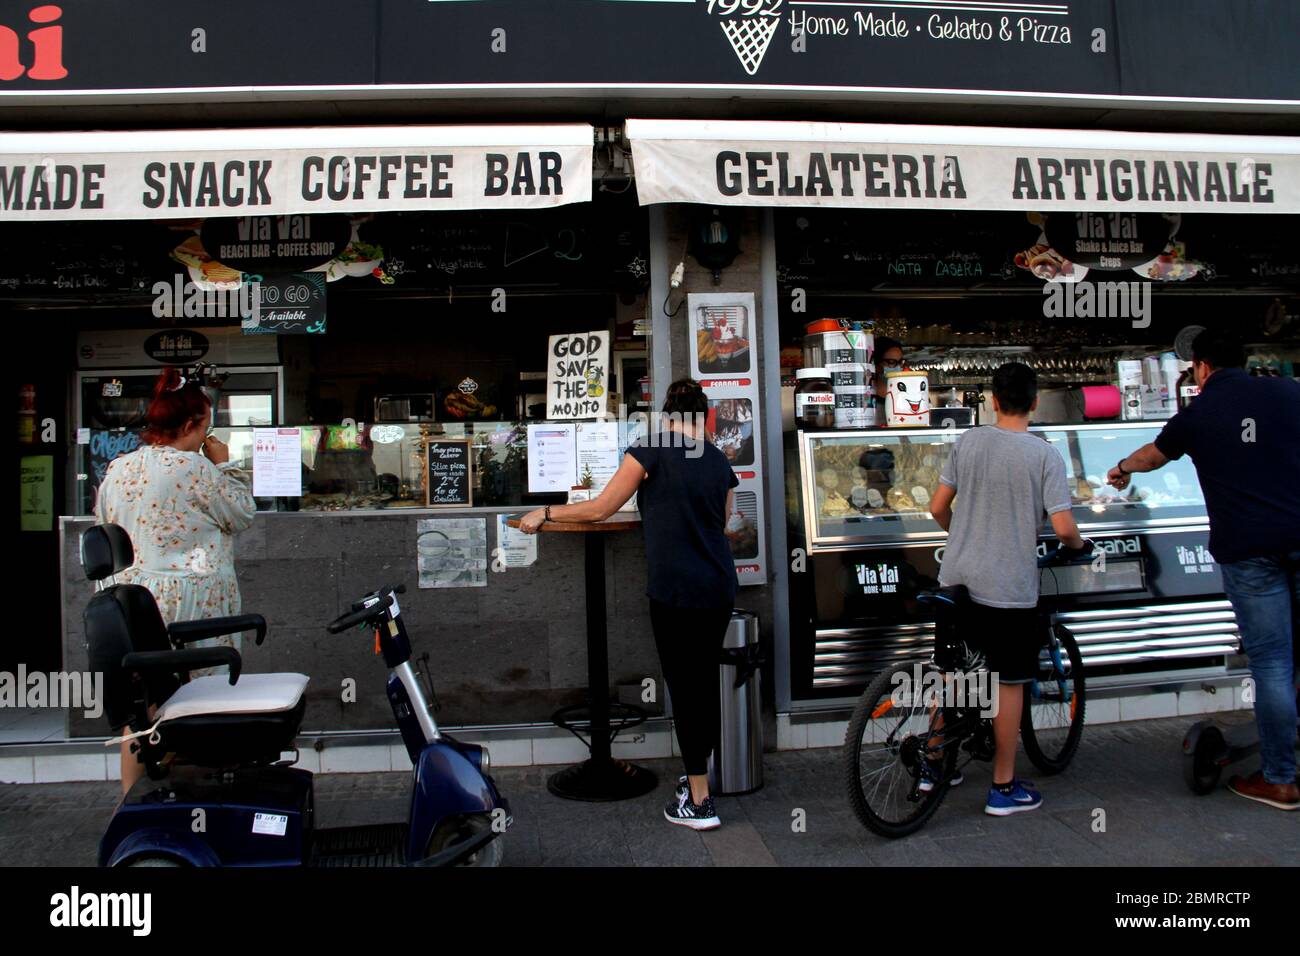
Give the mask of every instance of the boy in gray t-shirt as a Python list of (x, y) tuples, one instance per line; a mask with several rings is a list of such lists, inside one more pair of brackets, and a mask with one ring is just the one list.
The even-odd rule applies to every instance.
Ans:
[(983, 652), (989, 669), (998, 679), (998, 710), (993, 722), (996, 745), (993, 780), (985, 813), (1001, 816), (1038, 808), (1042, 797), (1013, 777), (1024, 693), (1022, 685), (1035, 677), (1043, 633), (1037, 610), (1038, 595), (1037, 540), (1045, 513), (1065, 548), (1084, 547), (1072, 514), (1064, 461), (1058, 450), (1028, 430), (1030, 415), (1037, 406), (1037, 375), (1023, 363), (1006, 363), (993, 375), (993, 404), (998, 417), (996, 425), (976, 428), (964, 433), (953, 446), (931, 502), (931, 515), (949, 534), (941, 565), (940, 583), (945, 586), (965, 585), (971, 597), (970, 618), (960, 622), (968, 644)]
[(975, 602), (997, 608), (1036, 608), (1039, 596), (1039, 574), (1036, 550), (1044, 513), (1050, 516), (1072, 508), (1062, 455), (1036, 433), (1005, 427), (1005, 413), (996, 425), (976, 428), (964, 433), (954, 445), (939, 481), (953, 492), (960, 492), (961, 505), (953, 513), (939, 577), (944, 586), (964, 584)]

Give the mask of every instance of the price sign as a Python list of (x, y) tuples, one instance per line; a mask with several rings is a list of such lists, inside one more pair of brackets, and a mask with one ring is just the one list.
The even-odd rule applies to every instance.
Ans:
[(438, 438), (427, 441), (424, 447), (426, 505), (430, 507), (472, 507), (472, 445), (469, 439)]

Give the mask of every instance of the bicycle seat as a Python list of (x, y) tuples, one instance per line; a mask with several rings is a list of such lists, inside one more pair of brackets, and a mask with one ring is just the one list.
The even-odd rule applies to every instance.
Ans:
[(935, 663), (946, 670), (955, 667), (964, 659), (964, 642), (959, 628), (961, 612), (969, 607), (971, 601), (968, 589), (963, 585), (956, 585), (920, 592), (917, 596), (918, 600), (933, 607), (935, 612), (934, 655)]
[(918, 592), (917, 600), (923, 603), (935, 605), (937, 613), (950, 609), (958, 609), (970, 602), (969, 592), (965, 585), (956, 585)]
[[(230, 647), (185, 647), (191, 641), (255, 630), (260, 644), (267, 626), (259, 614), (165, 624), (152, 593), (141, 585), (114, 583), (100, 588), (85, 608), (84, 621), (91, 670), (104, 674), (105, 715), (114, 733), (125, 725), (138, 734), (139, 758), (154, 777), (163, 760), (211, 768), (275, 762), (296, 738), (305, 709), (306, 676), (294, 673), (240, 675), (243, 659)], [(125, 530), (115, 525), (97, 525), (82, 534), (82, 564), (88, 579), (100, 583), (134, 564), (133, 547)], [(226, 665), (229, 675), (191, 678), (192, 670)]]

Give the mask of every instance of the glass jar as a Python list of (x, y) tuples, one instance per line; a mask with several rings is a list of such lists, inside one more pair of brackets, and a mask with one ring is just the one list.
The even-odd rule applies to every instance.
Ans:
[(795, 412), (796, 421), (799, 428), (820, 430), (833, 428), (835, 424), (835, 395), (829, 371), (824, 368), (804, 368), (796, 371)]

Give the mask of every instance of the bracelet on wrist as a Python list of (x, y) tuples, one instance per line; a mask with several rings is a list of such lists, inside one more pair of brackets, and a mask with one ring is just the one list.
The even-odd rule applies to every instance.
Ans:
[(1127, 471), (1123, 468), (1123, 463), (1126, 459), (1122, 458), (1117, 464), (1117, 468), (1121, 475), (1127, 476), (1131, 474), (1131, 472)]
[(544, 522), (551, 521), (551, 506), (547, 505), (544, 510)]

